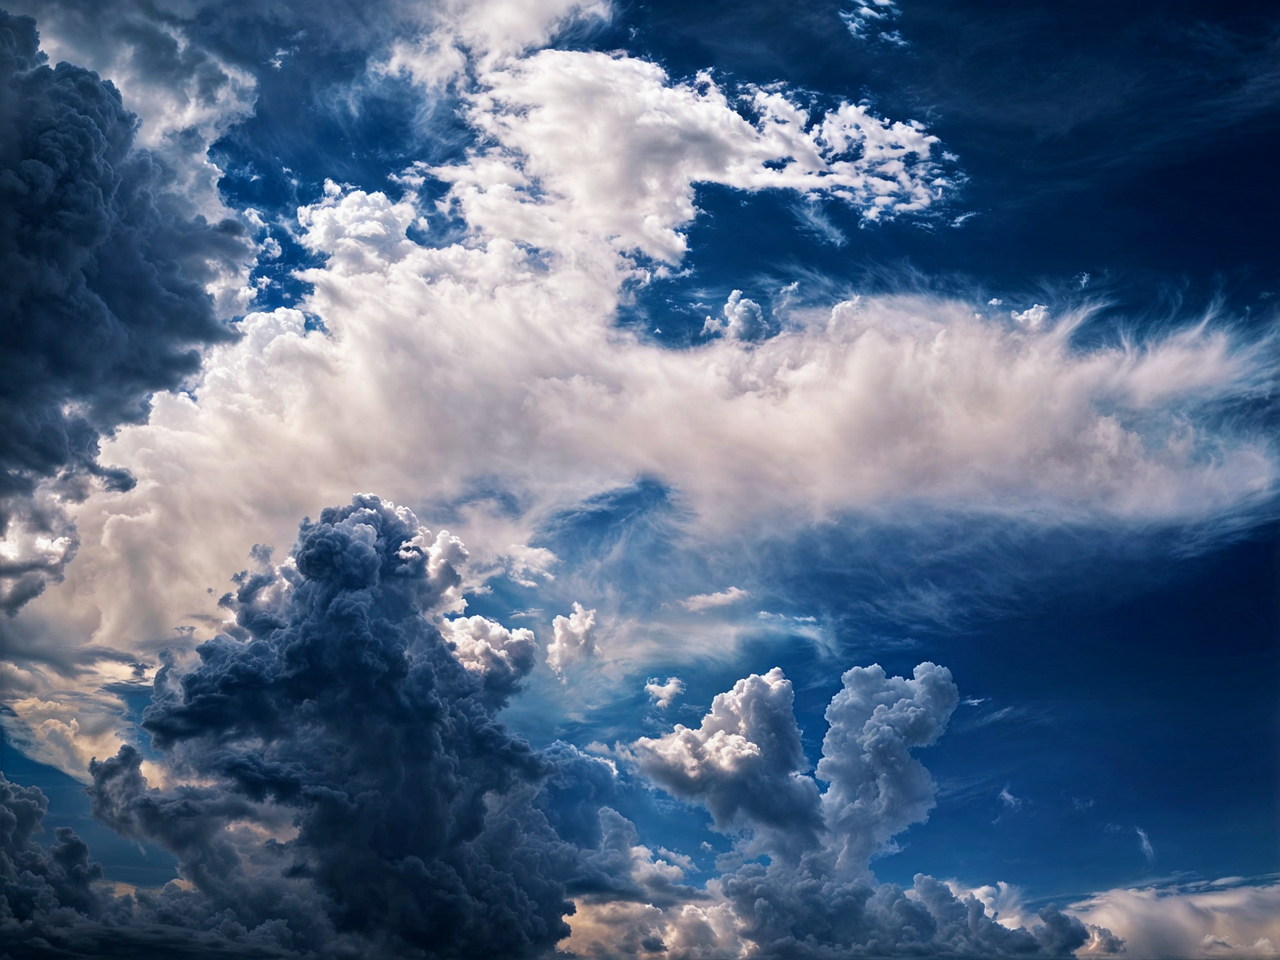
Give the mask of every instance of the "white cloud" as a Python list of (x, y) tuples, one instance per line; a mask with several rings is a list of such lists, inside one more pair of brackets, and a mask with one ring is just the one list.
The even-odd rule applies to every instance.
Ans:
[(498, 623), (479, 616), (444, 619), (441, 625), (443, 635), (453, 646), (457, 660), (470, 670), (485, 673), (503, 672), (524, 674), (530, 668), (536, 643), (533, 632), (525, 628), (509, 629)]
[(669, 707), (676, 697), (685, 691), (684, 682), (677, 677), (669, 677), (664, 684), (655, 678), (648, 681), (644, 688), (647, 695), (654, 700), (656, 706), (662, 709)]
[(492, 146), (473, 150), (465, 164), (433, 169), (435, 175), (452, 183), (451, 200), (470, 225), (486, 236), (526, 244), (567, 256), (600, 261), (602, 253), (635, 251), (669, 265), (679, 262), (687, 246), (681, 228), (695, 217), (694, 185), (713, 182), (746, 190), (783, 189), (827, 194), (851, 205), (870, 221), (927, 210), (948, 187), (941, 163), (931, 157), (936, 139), (916, 123), (893, 122), (873, 115), (866, 106), (846, 103), (816, 118), (779, 88), (747, 87), (740, 100), (760, 118), (751, 123), (735, 108), (734, 97), (705, 73), (688, 83), (672, 82), (658, 65), (636, 58), (578, 51), (545, 50), (490, 70), (468, 99), (470, 120)]
[[(929, 210), (940, 188), (931, 137), (916, 125), (885, 121), (852, 104), (812, 117), (779, 89), (749, 89), (750, 122), (710, 77), (675, 83), (655, 63), (567, 50), (492, 58), (465, 97), (467, 115), (486, 145), (440, 173), (452, 184), (445, 206), (465, 219), (467, 237), (430, 248), (407, 239), (424, 214), (412, 201), (335, 186), (299, 213), (300, 241), (325, 262), (300, 276), (315, 289), (296, 309), (246, 315), (240, 342), (215, 347), (192, 394), (157, 396), (149, 423), (122, 428), (104, 447), (103, 461), (128, 468), (140, 481), (132, 492), (94, 494), (76, 509), (81, 545), (64, 583), (31, 603), (9, 629), (152, 660), (162, 646), (189, 647), (225, 618), (215, 602), (255, 541), (287, 547), (299, 518), (364, 488), (403, 503), (457, 502), (481, 479), (518, 495), (522, 516), (508, 524), (471, 514), (459, 530), (479, 558), (469, 575), (481, 579), (503, 569), (525, 586), (544, 580), (554, 558), (524, 544), (540, 516), (645, 474), (674, 488), (700, 537), (747, 536), (860, 509), (889, 512), (903, 504), (1003, 515), (1029, 523), (1172, 524), (1234, 518), (1273, 497), (1278, 474), (1274, 441), (1242, 420), (1216, 416), (1240, 398), (1265, 394), (1277, 371), (1271, 343), (1244, 343), (1219, 324), (1080, 349), (1071, 337), (1087, 315), (1065, 309), (1036, 327), (975, 315), (973, 303), (927, 295), (866, 297), (804, 305), (803, 291), (792, 291), (775, 335), (750, 342), (721, 336), (692, 349), (669, 351), (614, 324), (626, 286), (681, 260), (697, 183), (824, 193), (874, 218)], [(103, 681), (92, 669), (84, 674), (46, 672), (33, 680), (32, 697), (68, 704)], [(642, 636), (634, 649), (657, 660), (657, 644)], [(328, 334), (307, 330), (306, 313), (321, 317)], [(730, 312), (752, 311), (740, 296)], [(562, 647), (566, 663), (582, 643)]]
[(583, 956), (606, 957), (663, 953), (680, 958), (789, 955), (832, 958), (860, 953), (962, 956), (1069, 955), (1079, 946), (1116, 947), (1115, 939), (1104, 929), (1090, 928), (1050, 907), (1034, 913), (1025, 908), (1020, 891), (1004, 883), (971, 889), (918, 874), (910, 891), (873, 881), (871, 858), (897, 850), (892, 837), (927, 816), (937, 788), (912, 751), (935, 742), (958, 703), (958, 692), (946, 668), (922, 662), (910, 678), (890, 677), (878, 665), (848, 670), (825, 715), (829, 725), (815, 775), (808, 775), (792, 706), (792, 687), (779, 669), (747, 677), (716, 698), (698, 730), (677, 724), (668, 735), (637, 740), (630, 748), (638, 767), (672, 795), (704, 804), (718, 830), (740, 831), (733, 852), (716, 860), (722, 875), (707, 881), (704, 896), (675, 899), (668, 907), (579, 904), (566, 945)]
[(1011, 311), (1010, 315), (1012, 319), (1032, 329), (1040, 329), (1049, 318), (1049, 311), (1046, 305), (1038, 303), (1023, 311)]
[(596, 609), (586, 610), (580, 603), (574, 602), (572, 612), (568, 617), (556, 616), (553, 621), (554, 639), (547, 647), (546, 661), (553, 671), (563, 678), (570, 665), (595, 657), (596, 651)]
[(841, 12), (840, 16), (852, 36), (861, 40), (876, 39), (900, 46), (908, 45), (898, 30), (888, 30), (887, 25), (899, 16), (901, 12), (894, 0), (855, 0), (854, 6)]
[(928, 772), (910, 751), (932, 743), (942, 734), (959, 701), (958, 692), (947, 668), (924, 662), (915, 668), (912, 678), (889, 677), (879, 664), (849, 669), (842, 677), (843, 688), (835, 695), (825, 714), (829, 724), (816, 772), (818, 778), (830, 784), (823, 796), (824, 819), (833, 837), (837, 873), (858, 875), (867, 871), (871, 856), (896, 849), (891, 838), (912, 824), (924, 821), (935, 803), (936, 786)]
[(751, 299), (745, 298), (740, 290), (733, 290), (722, 310), (723, 319), (710, 316), (706, 318), (703, 329), (703, 335), (713, 335), (722, 334), (731, 339), (745, 341), (760, 339), (767, 333), (768, 328), (759, 305)]
[(1164, 960), (1168, 958), (1280, 958), (1280, 885), (1273, 882), (1260, 885), (1237, 885), (1234, 878), (1216, 883), (1107, 890), (1071, 905), (1070, 910), (1085, 921), (1104, 926), (1126, 941), (1125, 956)]
[(691, 612), (701, 612), (708, 609), (731, 605), (749, 596), (749, 592), (735, 586), (731, 586), (725, 590), (708, 594), (700, 594), (691, 596), (680, 602), (683, 607)]
[(1149, 862), (1155, 860), (1155, 850), (1149, 839), (1147, 832), (1142, 827), (1134, 827), (1135, 831), (1139, 839), (1140, 849)]
[(641, 770), (675, 796), (698, 800), (707, 807), (718, 830), (751, 830), (765, 842), (775, 834), (788, 840), (773, 844), (773, 849), (793, 843), (795, 851), (814, 844), (819, 826), (819, 794), (813, 779), (801, 774), (806, 763), (794, 715), (792, 686), (778, 667), (763, 675), (752, 675), (737, 682), (730, 691), (717, 695), (698, 729), (677, 724), (671, 732), (658, 738), (641, 738), (631, 746)]

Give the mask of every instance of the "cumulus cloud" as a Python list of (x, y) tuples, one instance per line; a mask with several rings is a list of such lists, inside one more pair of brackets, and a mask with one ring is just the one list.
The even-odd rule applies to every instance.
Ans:
[(468, 669), (482, 674), (486, 685), (507, 695), (514, 691), (515, 684), (532, 669), (537, 645), (532, 631), (524, 628), (509, 629), (491, 620), (478, 616), (445, 619), (442, 624), (443, 635), (453, 646), (456, 658)]
[(679, 677), (669, 677), (665, 683), (656, 678), (648, 681), (644, 688), (647, 695), (654, 701), (656, 706), (662, 709), (669, 707), (676, 697), (685, 691), (685, 683)]
[(665, 789), (679, 797), (698, 800), (706, 806), (717, 829), (774, 831), (799, 841), (798, 849), (814, 845), (819, 827), (819, 794), (812, 779), (801, 774), (806, 764), (792, 707), (794, 696), (791, 684), (777, 667), (764, 676), (754, 675), (739, 681), (731, 691), (715, 696), (709, 712), (696, 730), (677, 724), (673, 731), (659, 738), (640, 738), (632, 747), (641, 770)]
[(723, 319), (707, 316), (702, 333), (711, 335), (722, 334), (730, 339), (748, 341), (762, 338), (767, 332), (768, 328), (761, 309), (757, 303), (743, 296), (742, 291), (733, 290), (723, 308)]
[(699, 612), (709, 609), (730, 605), (748, 597), (750, 592), (731, 585), (726, 590), (708, 594), (700, 594), (691, 596), (680, 602), (682, 607), (691, 612)]
[(242, 232), (234, 221), (212, 224), (164, 198), (164, 171), (146, 151), (135, 149), (137, 119), (123, 107), (117, 89), (86, 70), (64, 63), (52, 68), (39, 48), (35, 21), (0, 12), (0, 264), (6, 278), (0, 303), (0, 609), (11, 613), (61, 577), (79, 542), (63, 505), (83, 500), (95, 482), (114, 492), (128, 489), (134, 481), (129, 472), (99, 463), (100, 440), (122, 424), (145, 421), (152, 392), (177, 387), (199, 371), (201, 346), (231, 340), (231, 331), (218, 321), (205, 287), (218, 259), (243, 250)]
[(855, 38), (861, 40), (876, 40), (898, 46), (907, 45), (899, 30), (890, 30), (889, 25), (900, 16), (901, 11), (894, 0), (856, 0), (853, 6), (840, 12), (840, 16), (850, 34)]
[(94, 883), (103, 877), (102, 866), (90, 860), (87, 847), (69, 827), (58, 828), (54, 845), (48, 851), (33, 838), (42, 831), (41, 822), (47, 810), (47, 800), (40, 790), (12, 784), (0, 773), (0, 933), (7, 947), (28, 939), (30, 931), (80, 916), (95, 920), (101, 918), (109, 905)]
[(596, 653), (596, 613), (595, 609), (587, 610), (579, 603), (574, 602), (572, 613), (568, 616), (556, 616), (553, 621), (554, 639), (547, 647), (547, 662), (551, 669), (563, 678), (566, 671), (573, 664), (592, 658)]
[[(669, 266), (678, 262), (687, 250), (682, 228), (695, 217), (694, 188), (699, 183), (716, 183), (747, 190), (782, 189), (827, 195), (845, 202), (870, 221), (926, 212), (949, 187), (943, 161), (933, 156), (937, 140), (918, 123), (896, 122), (876, 116), (866, 106), (844, 103), (823, 115), (814, 117), (783, 88), (748, 87), (739, 93), (722, 89), (707, 72), (687, 83), (672, 82), (658, 65), (637, 58), (576, 51), (544, 50), (485, 72), (482, 87), (469, 95), (468, 119), (492, 146), (474, 150), (466, 163), (433, 169), (431, 173), (453, 185), (449, 199), (469, 224), (485, 235), (598, 262), (603, 252), (637, 252)], [(566, 138), (565, 130), (590, 129), (590, 137)]]
[(236, 614), (229, 631), (200, 646), (196, 658), (168, 657), (142, 719), (165, 775), (161, 784), (150, 783), (141, 753), (133, 744), (90, 764), (92, 813), (125, 838), (159, 844), (177, 856), (182, 883), (119, 900), (105, 896), (83, 844), (66, 830), (49, 855), (30, 839), (46, 806), (41, 793), (0, 782), (0, 877), (5, 883), (0, 923), (16, 944), (52, 943), (74, 955), (103, 940), (104, 923), (114, 948), (138, 956), (166, 955), (155, 938), (234, 956), (523, 956), (545, 953), (568, 934), (569, 894), (671, 902), (695, 894), (680, 884), (684, 867), (640, 844), (633, 825), (607, 806), (616, 774), (612, 765), (560, 743), (543, 752), (508, 734), (495, 716), (533, 662), (531, 635), (476, 617), (439, 617), (458, 606), (460, 544), (446, 533), (431, 535), (409, 511), (364, 495), (302, 524), (296, 546), (285, 563), (240, 574), (223, 603)]
[(1049, 311), (1046, 305), (1037, 303), (1023, 311), (1011, 311), (1010, 315), (1013, 320), (1030, 328), (1037, 329), (1043, 326), (1049, 318)]
[(779, 670), (746, 678), (718, 697), (698, 730), (678, 725), (663, 737), (639, 739), (631, 748), (638, 767), (672, 795), (704, 804), (718, 828), (740, 832), (739, 851), (744, 857), (765, 855), (766, 862), (745, 862), (707, 883), (707, 897), (666, 908), (586, 910), (568, 942), (575, 951), (602, 957), (665, 953), (676, 958), (745, 955), (837, 958), (851, 955), (1066, 956), (1089, 943), (1119, 948), (1114, 935), (1049, 906), (1014, 927), (995, 922), (993, 890), (971, 891), (918, 874), (911, 889), (876, 882), (869, 869), (871, 858), (895, 851), (893, 836), (925, 818), (934, 801), (935, 785), (912, 751), (937, 741), (958, 703), (957, 690), (947, 669), (923, 662), (909, 678), (889, 677), (879, 665), (848, 670), (826, 713), (828, 729), (815, 775), (808, 775), (792, 708), (792, 687)]
[(830, 726), (823, 742), (823, 754), (816, 771), (818, 778), (831, 784), (823, 796), (824, 818), (832, 834), (840, 838), (837, 869), (856, 872), (863, 869), (874, 854), (892, 850), (892, 837), (913, 823), (922, 822), (934, 805), (935, 783), (911, 750), (931, 744), (941, 735), (958, 703), (958, 692), (948, 669), (926, 662), (916, 667), (911, 679), (888, 677), (880, 665), (853, 668), (843, 675), (843, 689), (835, 696), (825, 714)]

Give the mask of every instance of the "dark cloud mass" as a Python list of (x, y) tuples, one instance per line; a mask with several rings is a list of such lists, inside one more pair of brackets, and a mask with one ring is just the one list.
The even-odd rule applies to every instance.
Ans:
[[(571, 909), (561, 877), (571, 874), (576, 849), (561, 841), (534, 802), (538, 784), (556, 770), (556, 757), (536, 752), (494, 720), (502, 701), (480, 670), (467, 670), (425, 616), (459, 581), (450, 559), (461, 547), (449, 538), (430, 539), (410, 514), (366, 496), (303, 525), (295, 552), (281, 572), (241, 576), (237, 593), (226, 601), (237, 610), (238, 629), (200, 647), (200, 665), (186, 675), (164, 670), (142, 723), (176, 769), (213, 785), (150, 790), (140, 772), (141, 755), (131, 747), (92, 767), (94, 813), (126, 836), (158, 841), (179, 856), (182, 874), (216, 911), (230, 911), (247, 929), (278, 928), (281, 947), (324, 953), (348, 937), (361, 955), (522, 956), (550, 946), (569, 932), (562, 918)], [(247, 823), (259, 833), (242, 838)]]
[(94, 477), (109, 487), (126, 488), (134, 482), (126, 472), (98, 464), (99, 440), (120, 425), (145, 420), (153, 392), (177, 387), (200, 367), (200, 346), (231, 338), (205, 290), (218, 261), (244, 256), (247, 241), (237, 221), (212, 224), (190, 212), (177, 194), (166, 189), (166, 171), (150, 154), (133, 146), (138, 124), (113, 85), (67, 62), (51, 67), (40, 50), (35, 20), (0, 12), (0, 269), (5, 281), (0, 287), (0, 534), (27, 545), (0, 563), (0, 607), (11, 613), (55, 579), (74, 553), (74, 530), (57, 504), (82, 499)]
[[(719, 829), (739, 835), (746, 861), (704, 890), (685, 885), (669, 862), (656, 862), (632, 823), (612, 808), (620, 792), (615, 766), (561, 742), (537, 751), (496, 719), (534, 664), (532, 656), (478, 658), (439, 631), (440, 614), (457, 609), (466, 549), (445, 531), (432, 536), (409, 511), (363, 494), (304, 523), (289, 559), (272, 568), (266, 551), (254, 550), (259, 569), (238, 574), (223, 603), (236, 614), (232, 628), (197, 648), (198, 661), (166, 660), (141, 720), (156, 754), (129, 745), (90, 765), (92, 813), (123, 837), (162, 846), (177, 857), (179, 879), (158, 890), (112, 891), (76, 834), (62, 827), (48, 850), (34, 840), (47, 803), (40, 791), (1, 783), (4, 899), (0, 913), (8, 956), (137, 956), (514, 958), (550, 954), (569, 934), (575, 903), (622, 911), (605, 956), (660, 952), (695, 958), (722, 950), (693, 919), (704, 906), (731, 911), (737, 940), (765, 957), (832, 957), (864, 954), (1066, 956), (1092, 936), (1081, 922), (1048, 907), (1032, 930), (999, 926), (973, 896), (958, 897), (942, 882), (919, 875), (912, 891), (874, 882), (867, 863), (933, 806), (934, 783), (912, 752), (940, 737), (959, 697), (948, 670), (926, 662), (908, 679), (887, 676), (879, 666), (851, 669), (826, 714), (829, 726), (816, 779), (806, 771), (790, 683), (779, 670), (747, 678), (718, 698), (699, 729), (683, 728), (633, 745), (641, 769), (673, 793), (706, 804)], [(164, 776), (158, 786), (147, 782), (148, 758)]]

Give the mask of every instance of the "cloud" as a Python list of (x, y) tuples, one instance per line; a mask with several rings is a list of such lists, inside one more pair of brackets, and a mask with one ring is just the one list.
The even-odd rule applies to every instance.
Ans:
[(724, 319), (707, 317), (702, 331), (704, 335), (723, 335), (730, 339), (744, 341), (759, 340), (767, 334), (768, 328), (761, 309), (757, 303), (743, 296), (741, 290), (733, 290), (723, 308)]
[(29, 838), (45, 806), (40, 792), (4, 785), (0, 796), (17, 817), (2, 818), (6, 912), (0, 923), (18, 923), (22, 939), (47, 938), (70, 949), (99, 937), (106, 910), (117, 946), (150, 957), (155, 935), (246, 956), (532, 955), (546, 952), (567, 934), (568, 894), (643, 897), (659, 902), (696, 895), (679, 885), (684, 869), (639, 844), (633, 825), (603, 804), (613, 796), (614, 767), (560, 743), (542, 753), (508, 734), (494, 716), (533, 664), (532, 635), (476, 617), (441, 617), (458, 606), (465, 551), (455, 537), (422, 529), (409, 511), (364, 494), (301, 525), (297, 545), (284, 563), (241, 574), (223, 603), (236, 614), (229, 631), (200, 646), (196, 659), (167, 658), (142, 719), (166, 777), (159, 787), (148, 782), (141, 752), (131, 744), (90, 765), (92, 813), (125, 838), (159, 844), (177, 856), (182, 883), (110, 903), (97, 890), (101, 873), (69, 830), (47, 860)]
[(1140, 827), (1134, 827), (1135, 831), (1139, 839), (1139, 844), (1142, 851), (1149, 863), (1155, 860), (1155, 850), (1145, 830)]
[[(705, 804), (717, 829), (728, 831), (751, 829), (762, 835), (774, 831), (799, 845), (797, 849), (815, 845), (820, 820), (818, 790), (811, 778), (800, 775), (806, 764), (792, 708), (794, 694), (790, 683), (777, 668), (763, 676), (753, 675), (737, 682), (731, 691), (715, 696), (709, 712), (696, 730), (677, 724), (673, 731), (659, 738), (642, 738), (631, 745), (640, 770), (673, 795)], [(779, 839), (770, 849), (787, 846)]]
[(887, 29), (889, 23), (897, 19), (902, 13), (894, 0), (857, 0), (851, 8), (840, 11), (840, 16), (851, 36), (860, 40), (868, 40), (873, 39), (896, 46), (908, 46), (900, 31)]
[[(935, 784), (912, 752), (937, 740), (960, 699), (947, 669), (923, 662), (910, 679), (888, 676), (879, 665), (848, 670), (826, 713), (828, 727), (815, 775), (808, 776), (792, 707), (792, 687), (779, 670), (748, 677), (715, 699), (699, 730), (679, 725), (663, 737), (639, 739), (631, 747), (636, 764), (668, 793), (704, 804), (718, 829), (739, 831), (738, 864), (707, 884), (708, 897), (667, 908), (588, 910), (574, 916), (570, 945), (576, 952), (603, 957), (664, 953), (683, 958), (753, 955), (834, 958), (854, 953), (965, 956), (1064, 956), (1089, 943), (1117, 946), (1114, 936), (1049, 906), (1012, 929), (986, 913), (1004, 895), (1004, 887), (970, 891), (918, 874), (911, 889), (876, 883), (868, 867), (872, 857), (895, 851), (894, 835), (925, 818), (934, 801)], [(763, 854), (767, 862), (743, 861)]]
[(933, 807), (936, 787), (924, 766), (910, 754), (912, 750), (933, 743), (941, 735), (958, 703), (958, 693), (948, 669), (924, 662), (915, 668), (912, 679), (889, 677), (879, 665), (851, 668), (842, 678), (843, 686), (825, 712), (829, 724), (816, 777), (831, 784), (823, 796), (824, 818), (830, 831), (839, 839), (838, 870), (862, 872), (873, 855), (894, 849), (891, 838), (913, 823), (922, 822)]
[[(917, 122), (895, 122), (874, 115), (866, 106), (847, 103), (814, 117), (782, 87), (725, 90), (706, 72), (691, 82), (672, 82), (659, 65), (632, 57), (579, 51), (544, 50), (483, 72), (479, 88), (467, 95), (467, 118), (491, 146), (471, 150), (466, 163), (434, 168), (429, 172), (451, 184), (450, 202), (472, 227), (488, 236), (600, 262), (602, 254), (636, 252), (668, 266), (678, 263), (687, 248), (681, 228), (695, 218), (694, 186), (712, 182), (746, 190), (781, 189), (832, 196), (872, 221), (925, 212), (946, 195), (949, 184), (944, 163), (933, 155), (937, 140)], [(564, 130), (591, 129), (589, 138), (566, 139)], [(735, 106), (759, 119), (750, 121)]]
[[(119, 428), (104, 455), (139, 479), (135, 491), (93, 493), (78, 510), (79, 552), (58, 599), (26, 605), (21, 634), (65, 636), (67, 647), (113, 649), (151, 663), (164, 645), (190, 646), (226, 615), (208, 592), (256, 541), (286, 543), (296, 517), (362, 489), (380, 489), (397, 502), (459, 504), (481, 486), (510, 497), (522, 530), (603, 491), (651, 477), (679, 498), (686, 528), (704, 544), (750, 539), (856, 512), (884, 517), (993, 516), (1037, 530), (1064, 524), (1123, 530), (1185, 525), (1236, 532), (1273, 507), (1277, 473), (1274, 441), (1239, 401), (1266, 395), (1277, 373), (1271, 343), (1237, 333), (1226, 319), (1108, 341), (1079, 337), (1091, 311), (1065, 305), (1035, 331), (1001, 316), (974, 317), (974, 302), (925, 294), (833, 299), (823, 289), (795, 291), (765, 340), (716, 337), (688, 349), (667, 349), (617, 325), (620, 303), (680, 264), (699, 183), (821, 196), (867, 216), (928, 216), (947, 195), (947, 168), (927, 131), (846, 105), (819, 114), (785, 88), (731, 88), (709, 80), (675, 81), (657, 65), (629, 56), (521, 49), (480, 56), (457, 94), (472, 148), (448, 167), (415, 167), (417, 182), (444, 177), (443, 207), (432, 207), (412, 189), (398, 196), (335, 186), (300, 211), (296, 240), (316, 261), (299, 279), (314, 288), (295, 308), (249, 313), (238, 326), (242, 341), (213, 347), (190, 394), (158, 394), (149, 423)], [(32, 695), (66, 705), (103, 681), (92, 666), (72, 680), (49, 671), (32, 682)], [(465, 531), (475, 551), (494, 561), (518, 538), (478, 520)], [(31, 529), (27, 551), (62, 550), (60, 531)], [(543, 557), (508, 569), (527, 585), (548, 569)], [(32, 664), (52, 656), (48, 644), (30, 643)], [(538, 9), (558, 23), (568, 6), (549, 4)], [(600, 136), (568, 138), (563, 131), (590, 128)]]
[(551, 669), (563, 678), (570, 665), (595, 657), (596, 651), (596, 632), (595, 609), (587, 610), (579, 603), (574, 602), (572, 612), (568, 617), (556, 616), (553, 621), (554, 640), (547, 646), (547, 662)]
[[(1073, 912), (1089, 923), (1107, 926), (1125, 941), (1126, 955), (1161, 960), (1176, 958), (1272, 958), (1280, 956), (1280, 886), (1272, 882), (1244, 884), (1235, 878), (1217, 882), (1106, 890), (1069, 906)], [(1090, 955), (1107, 956), (1119, 951), (1101, 949)]]
[(707, 594), (702, 594), (691, 596), (681, 601), (681, 605), (691, 612), (701, 612), (705, 610), (730, 605), (749, 596), (749, 592), (734, 585), (723, 591)]
[(137, 119), (122, 106), (118, 90), (86, 70), (64, 63), (52, 69), (40, 49), (34, 20), (0, 12), (0, 270), (6, 278), (0, 297), (0, 608), (10, 614), (61, 578), (79, 543), (64, 505), (84, 500), (95, 483), (114, 493), (128, 489), (135, 481), (127, 471), (99, 463), (100, 440), (123, 424), (145, 421), (152, 392), (178, 387), (199, 372), (202, 346), (232, 340), (232, 331), (218, 321), (204, 284), (213, 278), (214, 262), (244, 252), (244, 234), (234, 220), (211, 224), (165, 196), (165, 171), (148, 152), (135, 148)]
[(662, 709), (669, 707), (676, 697), (685, 691), (685, 684), (677, 677), (669, 677), (665, 683), (661, 683), (658, 679), (652, 679), (647, 682), (644, 689), (647, 695), (654, 700), (656, 706)]
[(517, 682), (532, 669), (537, 645), (532, 630), (519, 628), (509, 629), (485, 617), (473, 616), (442, 620), (442, 633), (447, 642), (452, 644), (456, 658), (465, 668), (482, 674), (485, 685), (501, 697), (508, 697), (515, 691)]
[(87, 847), (70, 828), (62, 827), (56, 831), (56, 843), (48, 851), (33, 839), (42, 830), (41, 822), (47, 810), (47, 800), (39, 790), (12, 784), (0, 773), (0, 934), (7, 945), (15, 945), (28, 938), (30, 929), (54, 923), (60, 910), (98, 920), (106, 911), (107, 903), (94, 884), (103, 877), (102, 866), (89, 860)]
[(999, 792), (998, 798), (1005, 807), (1011, 811), (1016, 811), (1020, 809), (1023, 803), (1023, 800), (1011, 794), (1008, 783)]
[[(935, 785), (910, 751), (937, 740), (959, 698), (946, 669), (925, 663), (908, 679), (887, 676), (879, 666), (850, 669), (827, 711), (828, 728), (815, 778), (807, 774), (790, 683), (779, 670), (748, 677), (715, 699), (701, 726), (635, 742), (629, 756), (664, 789), (707, 806), (718, 828), (736, 833), (738, 854), (765, 857), (768, 863), (739, 860), (700, 891), (683, 882), (691, 860), (641, 842), (634, 825), (610, 806), (617, 792), (615, 766), (560, 743), (540, 752), (507, 733), (495, 716), (532, 664), (532, 637), (479, 617), (458, 616), (468, 553), (456, 537), (423, 529), (410, 511), (363, 494), (302, 524), (291, 556), (274, 567), (263, 549), (222, 600), (235, 622), (191, 656), (167, 656), (142, 719), (163, 776), (153, 785), (134, 745), (90, 764), (92, 813), (126, 838), (160, 844), (177, 857), (182, 882), (117, 900), (104, 894), (86, 850), (68, 831), (53, 854), (66, 876), (47, 866), (29, 839), (44, 808), (39, 791), (10, 788), (5, 801), (20, 813), (4, 852), (33, 868), (6, 870), (6, 901), (25, 942), (47, 941), (65, 952), (253, 956), (539, 954), (559, 943), (581, 955), (698, 957), (742, 950), (831, 958), (859, 946), (909, 945), (919, 955), (1066, 954), (1091, 940), (1082, 922), (1047, 907), (1027, 931), (995, 924), (977, 898), (958, 899), (946, 885), (921, 875), (909, 891), (872, 881), (869, 858), (893, 850), (893, 835), (926, 816)], [(40, 911), (28, 906), (39, 887)], [(578, 607), (579, 628), (591, 618)]]
[(1023, 311), (1011, 311), (1010, 315), (1013, 320), (1030, 328), (1037, 329), (1043, 326), (1050, 316), (1046, 305), (1038, 303)]

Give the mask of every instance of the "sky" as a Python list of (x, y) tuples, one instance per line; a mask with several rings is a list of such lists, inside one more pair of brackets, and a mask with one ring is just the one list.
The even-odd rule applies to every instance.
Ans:
[(1280, 19), (1271, 3), (647, 2), (596, 0), (237, 0), (9, 0), (0, 15), (0, 932), (0, 957), (787, 959), (922, 957), (1280, 958), (1280, 268), (1273, 228), (1280, 213)]

